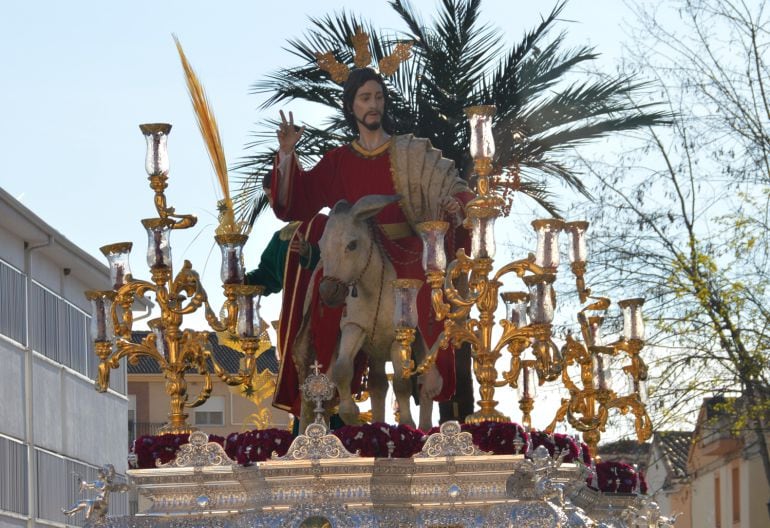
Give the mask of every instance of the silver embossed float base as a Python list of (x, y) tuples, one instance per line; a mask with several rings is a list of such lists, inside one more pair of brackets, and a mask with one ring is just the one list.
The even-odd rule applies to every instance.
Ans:
[[(242, 467), (223, 461), (217, 465), (200, 465), (203, 458), (188, 450), (184, 454), (184, 461), (153, 469), (128, 470), (129, 477), (143, 498), (138, 515), (105, 519), (99, 526), (121, 528), (159, 527), (178, 528), (197, 527), (378, 528), (415, 527), (419, 528), (580, 527), (625, 528), (635, 526), (668, 526), (654, 517), (652, 505), (636, 495), (603, 495), (585, 486), (586, 469), (581, 465), (550, 458), (544, 448), (534, 451), (531, 461), (520, 455), (490, 455), (468, 448), (458, 428), (443, 428), (434, 440), (427, 443), (423, 455), (408, 459), (377, 459), (354, 456), (329, 458), (322, 447), (331, 445), (331, 436), (315, 430), (296, 439), (289, 456)], [(194, 449), (212, 449), (199, 443)], [(637, 524), (643, 516), (646, 523)]]

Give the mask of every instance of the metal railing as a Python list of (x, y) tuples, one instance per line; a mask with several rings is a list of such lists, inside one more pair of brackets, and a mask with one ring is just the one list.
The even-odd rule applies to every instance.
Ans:
[[(26, 277), (24, 273), (0, 259), (0, 334), (23, 345), (27, 345), (48, 358), (92, 379), (97, 375), (98, 363), (89, 334), (90, 315), (60, 296), (33, 280), (28, 292)], [(115, 371), (110, 380), (110, 388), (122, 394), (126, 394), (126, 374), (125, 367)], [(27, 343), (27, 313), (30, 313), (29, 328), (29, 343)]]
[(5, 336), (21, 344), (26, 346), (26, 279), (24, 274), (12, 266), (0, 260), (0, 334)]
[[(83, 526), (85, 522), (84, 516), (82, 512), (70, 517), (65, 516), (61, 510), (93, 495), (93, 493), (80, 493), (80, 479), (91, 482), (97, 479), (97, 468), (72, 459), (41, 450), (36, 449), (38, 487), (37, 491), (38, 509), (38, 518), (45, 520), (76, 526)], [(118, 493), (110, 496), (110, 515), (115, 516), (127, 515), (129, 511), (129, 498), (127, 494)], [(117, 475), (114, 482), (125, 482), (125, 477)]]
[(24, 444), (5, 437), (0, 436), (0, 510), (10, 512), (24, 516), (28, 515), (28, 461), (27, 450)]

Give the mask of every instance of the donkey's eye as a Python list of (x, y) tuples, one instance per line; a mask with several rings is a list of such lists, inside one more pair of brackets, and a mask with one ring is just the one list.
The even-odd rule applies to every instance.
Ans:
[(346, 248), (348, 251), (352, 251), (356, 250), (357, 246), (357, 242), (358, 241), (354, 240), (350, 242), (349, 242)]

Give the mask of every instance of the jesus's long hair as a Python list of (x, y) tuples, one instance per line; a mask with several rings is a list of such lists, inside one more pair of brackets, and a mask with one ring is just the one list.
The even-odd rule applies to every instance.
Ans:
[(356, 68), (352, 70), (344, 85), (342, 98), (343, 102), (343, 113), (347, 123), (355, 134), (358, 135), (358, 123), (353, 112), (353, 104), (357, 91), (368, 81), (373, 80), (379, 83), (382, 88), (384, 100), (384, 110), (382, 118), (381, 125), (386, 133), (391, 134), (395, 133), (395, 125), (393, 120), (389, 114), (389, 98), (388, 91), (382, 76), (372, 68)]

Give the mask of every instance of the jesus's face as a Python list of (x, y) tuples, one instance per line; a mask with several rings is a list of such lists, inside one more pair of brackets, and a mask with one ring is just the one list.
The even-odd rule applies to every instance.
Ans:
[(359, 125), (373, 131), (377, 130), (381, 127), (385, 101), (382, 87), (379, 82), (373, 80), (369, 80), (360, 87), (356, 93), (353, 103), (352, 111), (355, 118)]

